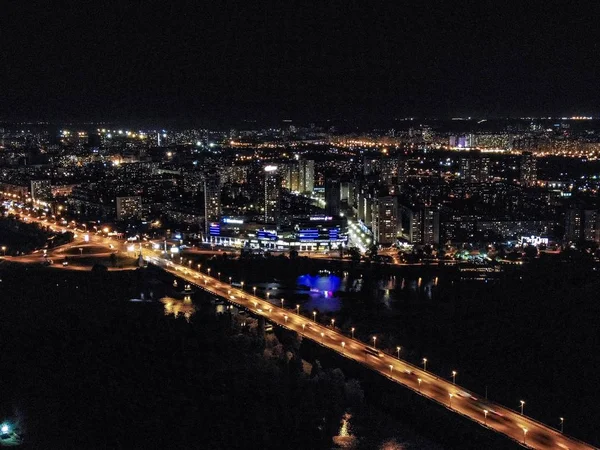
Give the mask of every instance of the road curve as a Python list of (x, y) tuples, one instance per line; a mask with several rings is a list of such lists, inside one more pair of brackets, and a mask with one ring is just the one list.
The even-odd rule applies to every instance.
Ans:
[[(282, 308), (263, 299), (200, 272), (164, 259), (151, 250), (141, 247), (144, 259), (157, 265), (167, 271), (213, 294), (245, 308), (283, 327), (290, 329), (348, 358), (356, 361), (400, 384), (491, 430), (498, 432), (529, 448), (574, 450), (598, 448), (566, 435), (557, 430), (510, 409), (483, 399), (463, 388), (398, 358), (382, 353), (378, 357), (365, 352), (366, 344), (343, 334), (336, 329), (322, 325), (293, 311)], [(107, 244), (113, 240), (89, 233), (89, 240), (96, 243)], [(32, 221), (43, 222), (38, 219), (32, 218)], [(65, 227), (55, 227), (64, 231)]]

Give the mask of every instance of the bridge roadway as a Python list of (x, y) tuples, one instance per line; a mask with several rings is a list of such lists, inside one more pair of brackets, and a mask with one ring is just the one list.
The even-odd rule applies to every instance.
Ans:
[(468, 418), (491, 430), (501, 433), (524, 446), (539, 449), (594, 449), (595, 447), (563, 434), (559, 431), (515, 411), (481, 398), (463, 388), (396, 357), (380, 352), (378, 356), (367, 352), (365, 343), (354, 339), (329, 326), (320, 325), (314, 319), (297, 314), (295, 310), (288, 310), (257, 296), (183, 265), (176, 264), (159, 257), (156, 252), (143, 248), (144, 258), (176, 276), (232, 303), (242, 306), (256, 315), (261, 316), (276, 324), (294, 331), (348, 358), (356, 361), (400, 384), (442, 405), (452, 411)]
[[(293, 311), (282, 308), (263, 299), (188, 267), (171, 262), (159, 256), (159, 252), (141, 247), (144, 259), (181, 278), (213, 294), (245, 308), (276, 324), (294, 331), (348, 358), (356, 361), (400, 384), (491, 430), (501, 433), (526, 447), (540, 449), (598, 449), (588, 444), (563, 434), (559, 431), (511, 409), (480, 398), (463, 388), (398, 358), (382, 353), (378, 357), (366, 352), (366, 344), (345, 335), (336, 329), (322, 325)], [(103, 246), (115, 242), (118, 251), (119, 242), (90, 233), (89, 241)], [(49, 225), (58, 231), (68, 231), (64, 227)], [(41, 219), (32, 218), (29, 220), (42, 223)], [(84, 230), (76, 229), (81, 234)]]

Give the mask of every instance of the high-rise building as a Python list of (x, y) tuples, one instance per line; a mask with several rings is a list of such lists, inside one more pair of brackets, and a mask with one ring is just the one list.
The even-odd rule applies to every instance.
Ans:
[(373, 190), (373, 186), (368, 184), (364, 184), (358, 189), (356, 194), (357, 200), (357, 213), (358, 219), (364, 222), (367, 226), (371, 226), (372, 220), (372, 210), (371, 206), (374, 195)]
[(205, 174), (204, 181), (204, 194), (205, 230), (206, 234), (209, 234), (211, 223), (219, 222), (221, 214), (221, 177), (219, 173), (215, 172), (210, 172)]
[(328, 178), (325, 183), (325, 190), (326, 214), (334, 217), (338, 217), (341, 211), (341, 198), (340, 181), (336, 179)]
[(278, 172), (278, 167), (269, 165), (264, 168), (264, 222), (279, 224), (280, 214), (281, 192), (281, 178)]
[(400, 205), (399, 208), (399, 212), (401, 227), (401, 234), (410, 244), (417, 244), (421, 242), (421, 216), (417, 209), (407, 206)]
[(31, 196), (34, 201), (47, 200), (52, 197), (51, 184), (50, 180), (31, 180)]
[(295, 161), (288, 164), (286, 172), (285, 187), (291, 191), (296, 192), (300, 192), (300, 174), (299, 165), (297, 161)]
[(314, 160), (299, 160), (291, 163), (287, 166), (286, 177), (286, 186), (289, 190), (304, 193), (312, 193), (314, 186)]
[(300, 192), (308, 193), (312, 193), (314, 188), (315, 170), (315, 164), (314, 160), (300, 160), (301, 187), (304, 189)]
[(373, 160), (369, 159), (365, 156), (364, 158), (363, 156), (363, 175), (369, 175), (372, 171), (373, 170), (372, 166)]
[(117, 220), (125, 220), (142, 217), (142, 198), (139, 196), (129, 196), (125, 197), (116, 197), (116, 216)]
[(349, 207), (353, 207), (354, 205), (354, 184), (350, 182), (342, 182), (340, 186), (341, 192), (341, 201), (346, 203)]
[(484, 183), (489, 181), (490, 177), (490, 158), (481, 154), (482, 152), (470, 151), (468, 156), (464, 156), (460, 158), (460, 179), (468, 183)]
[(423, 231), (422, 232), (422, 241), (424, 244), (435, 245), (440, 243), (439, 220), (439, 211), (435, 208), (430, 207), (426, 207), (421, 210)]
[(520, 181), (521, 185), (526, 186), (532, 186), (536, 184), (537, 178), (537, 168), (536, 157), (530, 152), (523, 152), (521, 156), (520, 167)]
[(387, 185), (391, 185), (395, 177), (397, 177), (398, 171), (398, 160), (394, 158), (387, 158), (379, 160), (379, 166), (380, 178), (383, 183)]
[(223, 167), (220, 173), (221, 181), (221, 185), (229, 183), (244, 184), (247, 182), (248, 174), (248, 167), (241, 165), (233, 165), (235, 166)]
[(585, 210), (584, 215), (583, 236), (586, 241), (600, 242), (600, 215), (598, 210)]
[(583, 233), (583, 215), (582, 210), (574, 208), (567, 210), (565, 218), (565, 235), (564, 237), (565, 241), (577, 242), (582, 239)]
[(413, 244), (424, 244), (435, 245), (440, 243), (439, 211), (435, 208), (431, 207), (419, 207), (399, 206), (399, 214), (402, 228), (401, 233), (403, 237)]
[(392, 196), (378, 197), (373, 203), (372, 213), (373, 215), (372, 227), (375, 240), (377, 244), (386, 245), (390, 245), (395, 243), (398, 235), (398, 228), (399, 224), (398, 215), (398, 209), (397, 198)]
[(397, 165), (398, 163), (397, 172), (397, 180), (399, 184), (406, 182), (408, 179), (409, 169), (409, 165), (408, 160), (404, 157), (400, 157), (398, 160)]

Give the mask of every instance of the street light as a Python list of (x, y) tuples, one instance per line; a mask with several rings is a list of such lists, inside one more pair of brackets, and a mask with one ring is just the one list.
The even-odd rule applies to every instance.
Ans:
[(7, 255), (6, 254), (7, 247), (6, 246), (2, 246), (1, 248), (3, 252), (3, 256)]
[(401, 348), (400, 346), (397, 346), (396, 351), (397, 349), (397, 358), (400, 359), (400, 354), (399, 356)]
[(242, 280), (241, 282), (241, 287), (242, 291), (244, 287), (244, 283)]
[(488, 410), (483, 409), (485, 410), (483, 410), (484, 414), (484, 423), (487, 427), (487, 420)]
[(299, 310), (300, 306), (298, 303), (296, 306), (296, 311), (299, 316)]
[(321, 343), (323, 343), (324, 334), (325, 333), (321, 332), (321, 336), (322, 340), (321, 338)]
[(229, 280), (230, 286), (232, 283), (232, 278), (233, 277), (229, 276)]
[(313, 311), (313, 319), (316, 324), (316, 316), (317, 312), (315, 311)]
[(8, 425), (6, 424), (2, 424), (2, 426), (0, 428), (0, 433), (3, 435), (5, 435), (9, 433), (10, 429)]
[(422, 379), (420, 378), (418, 378), (417, 381), (418, 381), (419, 391), (420, 393)]
[(306, 323), (304, 323), (302, 324), (303, 332), (305, 331)]
[(353, 326), (351, 329), (352, 338), (354, 339), (354, 335), (355, 329)]
[(422, 361), (424, 366), (424, 370), (426, 373), (427, 367), (427, 358), (423, 358)]
[(218, 272), (218, 278), (220, 282), (220, 280), (221, 272)]
[(391, 364), (389, 365), (390, 369), (390, 373), (392, 376), (393, 372), (393, 365)]
[(374, 344), (373, 346), (376, 350), (376, 341), (377, 337), (375, 336), (373, 336), (373, 342)]
[(451, 409), (452, 407), (452, 402), (453, 394), (451, 393), (449, 393), (449, 405)]
[(335, 328), (334, 323), (335, 325), (335, 319), (331, 319), (331, 325), (334, 330)]
[(288, 317), (287, 315), (284, 315), (285, 322), (287, 323)]
[(520, 400), (521, 415), (523, 415), (523, 411), (525, 402), (522, 400)]
[(256, 286), (253, 287), (253, 293), (255, 297), (256, 294)]
[(562, 434), (564, 431), (564, 418), (562, 417), (560, 417), (560, 422), (561, 430), (560, 430)]
[(342, 350), (343, 352), (345, 347), (345, 342), (343, 341), (341, 342)]
[(525, 445), (526, 441), (526, 437), (528, 430), (527, 428), (523, 428), (523, 442)]
[(456, 371), (452, 371), (453, 384), (455, 384), (455, 380), (457, 373)]
[(207, 272), (210, 277), (211, 268), (209, 268), (208, 267)]

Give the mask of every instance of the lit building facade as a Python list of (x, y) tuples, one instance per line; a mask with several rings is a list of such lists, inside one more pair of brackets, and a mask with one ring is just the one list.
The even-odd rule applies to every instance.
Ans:
[(390, 245), (396, 242), (398, 235), (398, 228), (399, 227), (397, 198), (392, 196), (391, 196), (377, 198), (373, 204), (373, 215), (372, 228), (376, 243), (382, 245)]
[(530, 152), (523, 152), (521, 156), (520, 167), (520, 181), (521, 185), (526, 186), (534, 186), (537, 181), (537, 164), (536, 157)]
[(142, 196), (128, 196), (126, 197), (116, 197), (116, 216), (117, 220), (127, 220), (135, 218), (142, 218)]
[(490, 181), (490, 158), (481, 154), (481, 152), (470, 151), (468, 156), (464, 156), (460, 158), (460, 179), (467, 183), (484, 183)]
[(276, 166), (266, 166), (264, 169), (264, 221), (267, 223), (271, 223), (278, 224), (280, 217), (281, 189), (281, 177)]
[(220, 174), (214, 172), (205, 174), (204, 185), (204, 210), (205, 232), (208, 233), (211, 222), (219, 222), (221, 214), (221, 179)]

